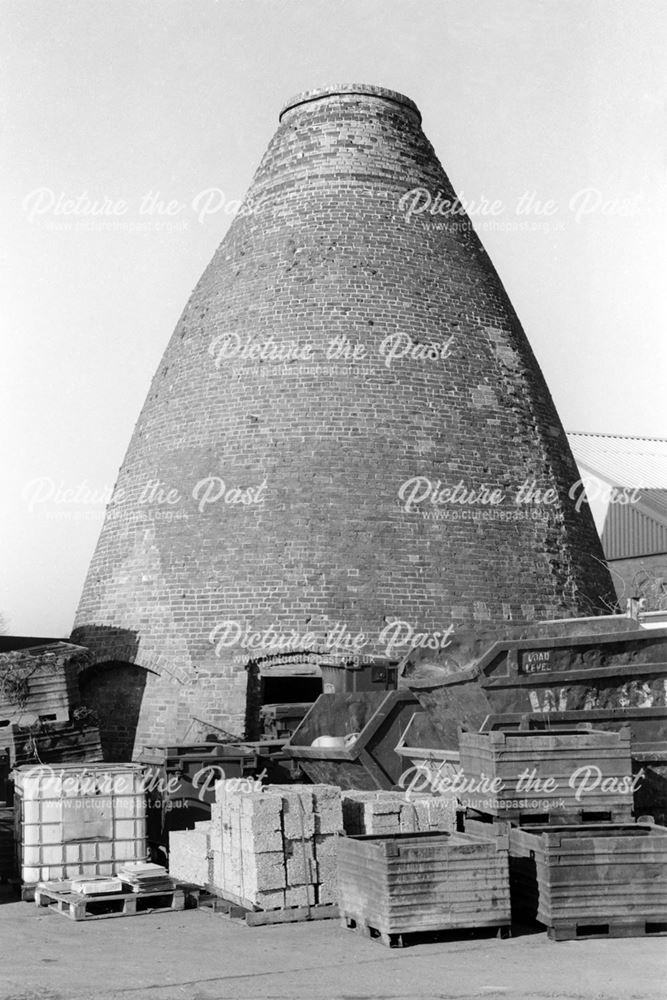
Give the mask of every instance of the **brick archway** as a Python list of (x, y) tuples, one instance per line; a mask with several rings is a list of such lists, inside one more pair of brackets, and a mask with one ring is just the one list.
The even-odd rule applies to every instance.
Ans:
[(78, 679), (80, 703), (94, 712), (98, 721), (105, 761), (130, 761), (133, 757), (146, 686), (150, 675), (157, 673), (133, 662), (114, 660), (90, 664), (79, 672)]
[(106, 638), (101, 642), (97, 635), (98, 629), (92, 630), (92, 634), (88, 634), (81, 628), (77, 633), (77, 643), (87, 649), (89, 654), (85, 662), (77, 663), (77, 675), (93, 666), (99, 666), (109, 663), (126, 663), (141, 668), (167, 680), (182, 685), (191, 680), (191, 674), (187, 667), (181, 663), (173, 662), (159, 652), (153, 651), (149, 652), (138, 647), (135, 640), (120, 642)]

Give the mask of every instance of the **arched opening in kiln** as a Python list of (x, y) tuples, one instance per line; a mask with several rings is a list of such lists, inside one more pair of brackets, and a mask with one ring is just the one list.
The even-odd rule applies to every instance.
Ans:
[(80, 703), (95, 714), (100, 730), (100, 736), (105, 760), (116, 762), (130, 761), (133, 757), (136, 737), (146, 685), (151, 671), (128, 662), (109, 661), (86, 668), (79, 676)]

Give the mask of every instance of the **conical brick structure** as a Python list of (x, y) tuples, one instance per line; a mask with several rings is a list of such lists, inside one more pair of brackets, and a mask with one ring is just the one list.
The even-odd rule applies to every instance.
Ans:
[[(545, 382), (503, 287), (421, 128), (421, 115), (410, 99), (381, 87), (344, 85), (306, 93), (288, 102), (242, 208), (192, 295), (159, 366), (125, 458), (78, 609), (73, 640), (94, 650), (98, 674), (82, 684), (145, 744), (184, 739), (199, 718), (239, 734), (243, 729), (247, 662), (280, 651), (305, 659), (313, 653), (401, 657), (413, 644), (442, 643), (457, 628), (604, 612), (613, 590), (588, 508), (576, 509), (578, 472)], [(545, 503), (515, 503), (525, 483), (550, 492)]]

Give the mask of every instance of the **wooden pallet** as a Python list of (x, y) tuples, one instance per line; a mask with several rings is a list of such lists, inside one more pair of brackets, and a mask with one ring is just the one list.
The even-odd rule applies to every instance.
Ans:
[(650, 920), (635, 917), (624, 919), (616, 917), (608, 921), (602, 919), (595, 923), (578, 921), (563, 922), (556, 921), (546, 929), (549, 939), (555, 941), (578, 940), (592, 938), (611, 938), (667, 936), (667, 913), (664, 921)]
[(471, 928), (470, 922), (450, 923), (444, 928), (432, 928), (427, 931), (395, 932), (390, 932), (371, 925), (362, 917), (344, 913), (340, 917), (340, 924), (343, 928), (353, 930), (362, 936), (373, 940), (377, 940), (388, 948), (401, 948), (408, 944), (423, 938), (425, 934), (429, 936), (445, 937), (453, 934), (458, 935), (463, 931), (476, 931), (491, 929), (495, 929), (498, 937), (506, 938), (511, 936), (511, 927), (509, 922), (499, 924), (494, 922), (482, 927), (478, 924)]
[(166, 892), (128, 893), (119, 893), (91, 896), (65, 891), (60, 891), (41, 883), (34, 891), (35, 902), (38, 907), (45, 906), (76, 921), (138, 915), (149, 913), (184, 910), (185, 898), (183, 890), (178, 888)]
[(265, 910), (214, 894), (201, 890), (198, 900), (199, 908), (216, 915), (220, 915), (249, 926), (256, 926), (339, 918), (339, 910), (337, 904), (316, 904)]

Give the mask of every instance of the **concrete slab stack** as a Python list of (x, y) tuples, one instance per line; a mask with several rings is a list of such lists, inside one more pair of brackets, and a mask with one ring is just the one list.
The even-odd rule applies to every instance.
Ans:
[(342, 796), (343, 818), (345, 833), (350, 836), (359, 835), (386, 835), (431, 832), (451, 832), (456, 830), (456, 801), (454, 797), (414, 794), (397, 791), (343, 791)]
[(336, 839), (344, 831), (340, 788), (324, 785), (271, 785), (260, 791), (245, 791), (236, 779), (217, 782), (210, 826), (207, 830), (184, 831), (170, 836), (170, 871), (172, 876), (211, 887), (222, 896), (245, 905), (268, 910), (332, 903), (336, 900)]
[(212, 824), (208, 822), (196, 823), (194, 830), (170, 831), (170, 873), (173, 878), (196, 885), (205, 885), (211, 883), (211, 859), (210, 855), (211, 833)]

